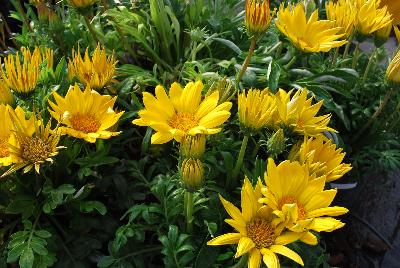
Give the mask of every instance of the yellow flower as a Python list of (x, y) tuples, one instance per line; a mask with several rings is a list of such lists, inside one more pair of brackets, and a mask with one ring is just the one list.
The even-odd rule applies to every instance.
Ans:
[(270, 10), (270, 5), (269, 0), (246, 0), (245, 17), (245, 24), (248, 31), (250, 35), (258, 35), (266, 32), (271, 22), (273, 15), (271, 17)]
[(68, 69), (68, 73), (70, 78), (76, 77), (78, 80), (86, 86), (89, 85), (92, 89), (99, 90), (103, 88), (106, 84), (110, 82), (114, 75), (115, 71), (115, 66), (117, 62), (114, 57), (114, 55), (107, 56), (105, 48), (101, 48), (100, 44), (98, 44), (91, 59), (87, 48), (83, 59), (80, 54), (80, 50), (78, 47), (78, 52), (72, 51), (72, 59), (69, 60)]
[(198, 159), (189, 158), (183, 160), (182, 163), (180, 171), (181, 177), (181, 181), (183, 186), (187, 191), (192, 192), (199, 190), (203, 183), (204, 179), (204, 172), (203, 163)]
[(205, 135), (199, 134), (194, 136), (188, 135), (184, 136), (181, 141), (180, 146), (180, 154), (182, 158), (191, 158), (200, 159), (204, 153), (205, 152), (205, 148), (206, 142)]
[(294, 131), (303, 135), (316, 136), (325, 131), (336, 131), (328, 126), (331, 115), (316, 116), (322, 105), (323, 101), (317, 103), (312, 106), (312, 98), (307, 99), (308, 89), (300, 89), (291, 97), (292, 91), (288, 92), (281, 89), (276, 93), (276, 101), (279, 118), (280, 123), (293, 128)]
[(261, 90), (254, 89), (250, 89), (247, 93), (243, 92), (238, 95), (238, 115), (240, 124), (246, 129), (253, 131), (257, 131), (267, 126), (272, 124), (272, 117), (276, 110), (276, 107), (274, 97), (270, 95), (269, 89)]
[(162, 144), (174, 139), (180, 143), (185, 135), (210, 134), (215, 134), (221, 131), (220, 125), (224, 123), (230, 116), (231, 102), (225, 102), (218, 105), (219, 95), (217, 90), (202, 100), (202, 95), (203, 83), (200, 81), (187, 83), (184, 89), (176, 82), (171, 85), (169, 92), (169, 97), (166, 93), (164, 88), (160, 85), (155, 88), (155, 97), (151, 94), (147, 92), (143, 92), (143, 101), (146, 108), (139, 112), (140, 118), (132, 121), (132, 123), (141, 126), (149, 126), (156, 131), (151, 138), (151, 144)]
[(275, 268), (280, 267), (278, 258), (276, 254), (280, 254), (289, 258), (301, 265), (304, 265), (300, 256), (290, 249), (284, 246), (297, 240), (303, 236), (303, 233), (283, 232), (273, 225), (273, 215), (271, 209), (263, 205), (256, 201), (262, 196), (261, 193), (262, 183), (259, 181), (254, 189), (249, 181), (246, 177), (241, 192), (241, 211), (231, 203), (220, 196), (221, 201), (228, 214), (233, 218), (224, 220), (238, 232), (224, 234), (209, 241), (206, 245), (216, 246), (223, 245), (238, 244), (237, 251), (234, 258), (237, 258), (247, 253), (249, 254), (248, 265), (249, 268), (259, 268), (261, 264), (261, 258), (268, 268)]
[(355, 19), (357, 14), (357, 10), (353, 4), (347, 0), (340, 0), (336, 2), (330, 1), (326, 4), (326, 11), (328, 20), (335, 22), (333, 23), (334, 27), (340, 27), (341, 29), (337, 34), (343, 34), (343, 39), (348, 39), (352, 35)]
[(303, 3), (300, 3), (295, 6), (290, 5), (286, 8), (282, 3), (277, 15), (276, 25), (281, 32), (299, 49), (305, 52), (328, 52), (333, 48), (340, 47), (348, 41), (342, 40), (337, 41), (344, 36), (340, 34), (341, 28), (339, 27), (335, 27), (333, 22), (326, 20), (318, 20), (318, 10), (315, 10), (311, 15), (307, 21), (307, 19)]
[(400, 45), (400, 31), (398, 27), (396, 26), (394, 26), (394, 30), (396, 37), (398, 45)]
[(32, 53), (29, 49), (22, 47), (20, 52), (21, 52), (23, 59), (21, 63), (19, 52), (16, 53), (16, 55), (10, 55), (4, 59), (4, 68), (5, 69), (1, 68), (1, 75), (4, 82), (9, 88), (18, 93), (28, 93), (33, 92), (39, 80), (40, 76), (40, 66), (44, 60), (47, 60), (47, 67), (52, 69), (53, 61), (53, 50), (48, 48), (42, 50), (37, 46)]
[(386, 74), (386, 78), (390, 85), (397, 87), (399, 87), (400, 85), (400, 50), (398, 50), (394, 57), (391, 61), (387, 69)]
[(0, 104), (7, 104), (11, 105), (12, 104), (14, 100), (13, 99), (13, 95), (11, 91), (7, 85), (8, 84), (4, 83), (0, 78)]
[(387, 25), (387, 26), (380, 29), (376, 31), (375, 36), (375, 37), (374, 41), (376, 46), (379, 47), (386, 43), (389, 38), (392, 31), (393, 26), (391, 23)]
[[(290, 230), (296, 232), (304, 232), (304, 230), (313, 230), (319, 232), (323, 231), (330, 232), (335, 230), (344, 226), (344, 223), (329, 216), (336, 216), (344, 214), (348, 212), (347, 208), (337, 206), (329, 207), (338, 191), (336, 189), (324, 190), (325, 182), (325, 177), (310, 180), (307, 168), (296, 162), (285, 161), (276, 166), (273, 159), (268, 159), (267, 173), (265, 179), (267, 187), (262, 189), (262, 193), (265, 197), (258, 200), (270, 207), (278, 218), (274, 220), (274, 224), (281, 223)], [(307, 236), (300, 238), (303, 242), (310, 244), (317, 244), (317, 239), (309, 232)]]
[(108, 130), (116, 124), (124, 112), (117, 113), (112, 109), (117, 98), (106, 95), (100, 95), (97, 91), (91, 90), (89, 86), (82, 92), (78, 85), (70, 87), (64, 99), (58, 93), (54, 92), (53, 94), (56, 104), (50, 101), (49, 104), (53, 110), (50, 110), (51, 115), (65, 127), (60, 127), (60, 131), (62, 135), (66, 134), (70, 136), (82, 139), (93, 144), (98, 139), (109, 139), (110, 137), (119, 135), (121, 133)]
[(10, 115), (14, 129), (9, 141), (8, 149), (13, 163), (14, 163), (9, 170), (4, 173), (1, 177), (6, 176), (22, 168), (24, 173), (29, 172), (33, 167), (38, 174), (42, 164), (47, 162), (54, 163), (52, 158), (58, 154), (58, 150), (65, 147), (57, 147), (60, 137), (60, 136), (57, 128), (52, 131), (50, 120), (45, 127), (41, 119), (37, 119), (35, 115), (33, 115), (28, 122), (25, 120), (23, 112), (17, 113), (19, 112), (9, 109)]
[(392, 24), (392, 18), (390, 14), (387, 10), (387, 7), (379, 8), (380, 0), (371, 0), (367, 1), (362, 1), (358, 3), (359, 7), (357, 16), (355, 22), (355, 28), (357, 32), (361, 37), (365, 37), (370, 35), (374, 33), (378, 30)]
[(97, 3), (99, 1), (97, 0), (69, 0), (69, 2), (74, 8), (83, 9), (91, 6)]
[(321, 135), (314, 138), (305, 139), (303, 143), (299, 146), (294, 146), (289, 155), (289, 160), (298, 161), (302, 164), (305, 164), (308, 168), (311, 175), (315, 174), (318, 177), (325, 176), (327, 182), (336, 180), (342, 177), (345, 173), (349, 172), (352, 168), (350, 164), (341, 163), (346, 155), (342, 152), (342, 148), (337, 149), (335, 144), (332, 144), (331, 140), (328, 139)]
[(393, 24), (396, 25), (400, 23), (400, 1), (396, 0), (381, 0), (380, 5), (382, 7), (387, 6), (388, 10), (393, 17)]

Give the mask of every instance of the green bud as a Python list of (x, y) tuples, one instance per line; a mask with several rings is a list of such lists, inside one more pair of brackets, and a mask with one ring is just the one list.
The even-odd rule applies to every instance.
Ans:
[(286, 141), (283, 130), (281, 129), (280, 129), (274, 133), (268, 140), (267, 143), (268, 153), (272, 155), (278, 155), (284, 151), (286, 147), (285, 141)]

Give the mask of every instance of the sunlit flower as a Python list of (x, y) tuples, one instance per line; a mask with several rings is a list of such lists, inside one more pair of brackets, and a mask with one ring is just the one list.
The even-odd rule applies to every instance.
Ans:
[[(319, 232), (323, 231), (330, 232), (335, 230), (344, 226), (344, 223), (329, 216), (336, 216), (344, 214), (348, 212), (347, 208), (335, 206), (329, 207), (338, 191), (336, 189), (324, 190), (325, 182), (325, 177), (310, 180), (309, 177), (308, 169), (297, 162), (291, 162), (287, 160), (276, 166), (273, 159), (271, 157), (268, 161), (267, 172), (265, 179), (267, 187), (262, 189), (262, 193), (265, 197), (258, 200), (273, 209), (273, 213), (278, 217), (275, 221), (292, 231), (297, 232), (304, 232), (304, 230), (311, 230)], [(308, 235), (300, 238), (303, 242), (310, 244), (316, 244), (317, 240), (310, 232)]]
[(0, 78), (0, 104), (7, 104), (11, 105), (13, 102), (14, 101), (12, 92), (11, 91), (7, 85), (8, 84), (4, 83)]
[(59, 127), (62, 135), (66, 134), (70, 136), (82, 139), (88, 142), (94, 143), (98, 139), (108, 139), (113, 136), (119, 135), (121, 133), (110, 130), (118, 121), (124, 112), (117, 113), (112, 109), (117, 98), (106, 95), (101, 95), (87, 86), (83, 92), (78, 85), (70, 87), (64, 99), (58, 93), (54, 92), (53, 95), (56, 103), (49, 101), (52, 110), (50, 110), (51, 115), (64, 126)]
[(202, 95), (203, 83), (200, 81), (188, 83), (184, 89), (176, 82), (171, 85), (168, 96), (162, 86), (157, 86), (155, 90), (156, 97), (147, 92), (143, 92), (143, 101), (145, 108), (139, 112), (140, 119), (136, 119), (131, 123), (141, 126), (149, 126), (156, 131), (151, 138), (151, 144), (162, 144), (168, 142), (173, 139), (180, 142), (185, 135), (193, 135), (202, 134), (206, 135), (219, 133), (221, 130), (220, 126), (229, 118), (230, 114), (231, 102), (225, 102), (218, 105), (219, 95), (217, 90), (202, 100)]
[(307, 20), (304, 4), (300, 3), (295, 6), (289, 4), (287, 8), (283, 3), (281, 5), (277, 15), (276, 25), (281, 32), (299, 49), (305, 52), (327, 52), (333, 48), (340, 47), (348, 41), (342, 40), (337, 41), (345, 35), (340, 33), (342, 28), (338, 27), (335, 27), (333, 22), (328, 20), (318, 20), (318, 10), (315, 10)]
[(389, 83), (390, 84), (397, 87), (400, 86), (400, 51), (399, 49), (391, 61), (386, 71), (386, 78)]
[(304, 233), (286, 232), (282, 232), (282, 228), (276, 228), (273, 223), (274, 216), (271, 209), (266, 206), (262, 206), (257, 200), (262, 196), (261, 191), (262, 185), (259, 180), (255, 188), (253, 188), (249, 180), (246, 177), (241, 192), (241, 211), (231, 203), (220, 196), (220, 199), (226, 211), (233, 218), (224, 220), (238, 232), (231, 233), (227, 233), (210, 240), (207, 244), (213, 246), (227, 245), (234, 244), (238, 244), (235, 259), (247, 253), (249, 254), (248, 265), (249, 268), (260, 268), (262, 259), (268, 268), (275, 268), (280, 267), (278, 258), (276, 254), (280, 254), (285, 256), (302, 265), (303, 261), (299, 255), (285, 246), (303, 237)]
[(393, 17), (393, 24), (395, 24), (396, 25), (400, 23), (400, 1), (396, 0), (381, 0), (380, 2), (380, 6), (383, 7), (387, 6), (389, 12)]
[[(35, 89), (40, 77), (40, 65), (47, 59), (47, 67), (52, 69), (53, 61), (53, 50), (48, 48), (44, 49), (41, 49), (37, 46), (32, 53), (28, 48), (22, 47), (20, 52), (21, 53), (17, 52), (16, 55), (11, 55), (7, 56), (4, 60), (4, 68), (5, 69), (1, 68), (1, 75), (4, 82), (9, 88), (18, 93), (30, 93)], [(22, 54), (22, 63), (20, 57), (20, 53)]]
[(352, 168), (350, 164), (341, 163), (346, 155), (342, 152), (342, 148), (337, 149), (335, 144), (332, 144), (331, 140), (327, 139), (322, 134), (314, 138), (305, 139), (303, 143), (299, 146), (294, 146), (289, 155), (289, 160), (298, 161), (302, 164), (305, 164), (308, 168), (311, 175), (315, 174), (318, 177), (325, 176), (327, 182), (336, 180), (342, 177), (345, 173), (349, 172)]
[(330, 1), (326, 4), (326, 11), (328, 20), (335, 22), (333, 23), (334, 27), (340, 27), (341, 29), (337, 34), (344, 34), (343, 38), (348, 39), (352, 34), (355, 20), (357, 14), (357, 10), (353, 4), (348, 0), (340, 0), (336, 2)]
[(275, 100), (273, 96), (271, 96), (269, 90), (267, 89), (264, 90), (250, 89), (247, 93), (243, 92), (238, 95), (238, 115), (240, 124), (246, 129), (253, 131), (257, 131), (267, 126), (272, 124), (272, 117), (276, 110)]
[(92, 6), (98, 2), (100, 0), (69, 0), (69, 3), (74, 7), (80, 9), (86, 8)]
[(270, 10), (270, 5), (269, 0), (246, 0), (245, 17), (245, 24), (248, 31), (250, 35), (258, 35), (262, 33), (266, 32), (271, 22), (273, 15), (271, 17)]
[(188, 158), (182, 161), (182, 164), (180, 169), (181, 179), (182, 184), (185, 189), (190, 192), (194, 192), (200, 189), (204, 181), (204, 169), (203, 164), (200, 159)]
[(79, 47), (78, 52), (72, 51), (72, 59), (69, 60), (68, 69), (68, 73), (70, 78), (76, 77), (78, 80), (86, 86), (89, 85), (93, 89), (98, 90), (103, 88), (106, 84), (110, 82), (114, 75), (116, 62), (114, 55), (107, 56), (105, 48), (103, 48), (98, 44), (91, 58), (87, 48), (85, 52), (84, 58), (81, 57)]
[(52, 130), (50, 120), (45, 127), (41, 119), (36, 118), (36, 115), (32, 115), (27, 125), (25, 118), (21, 118), (22, 114), (18, 114), (15, 110), (9, 109), (11, 119), (13, 126), (13, 131), (9, 141), (8, 149), (13, 163), (10, 169), (1, 176), (2, 177), (6, 176), (18, 170), (23, 168), (23, 172), (26, 173), (34, 168), (37, 173), (39, 173), (41, 165), (47, 162), (53, 163), (53, 158), (58, 154), (58, 150), (65, 147), (57, 147), (60, 137), (60, 136), (57, 128)]
[(368, 1), (362, 1), (358, 3), (359, 7), (357, 15), (354, 26), (357, 32), (361, 37), (365, 37), (370, 35), (374, 33), (378, 30), (392, 24), (392, 19), (391, 14), (387, 11), (387, 7), (379, 8), (379, 0), (370, 0)]
[(312, 97), (307, 99), (308, 90), (304, 89), (300, 89), (291, 97), (292, 91), (288, 92), (281, 89), (276, 94), (276, 101), (279, 118), (280, 123), (293, 128), (294, 131), (303, 135), (315, 136), (325, 131), (336, 131), (328, 126), (331, 115), (329, 114), (320, 116), (316, 116), (322, 105), (323, 101), (317, 103), (312, 106)]

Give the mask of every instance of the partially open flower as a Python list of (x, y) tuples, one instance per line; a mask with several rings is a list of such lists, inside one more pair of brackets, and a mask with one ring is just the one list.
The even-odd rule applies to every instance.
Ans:
[(245, 20), (245, 24), (250, 36), (262, 34), (262, 33), (266, 32), (271, 22), (272, 18), (270, 11), (270, 5), (269, 0), (246, 0), (246, 7), (245, 11), (246, 15)]
[(200, 189), (204, 181), (204, 170), (203, 163), (198, 159), (189, 158), (183, 160), (180, 171), (181, 177), (181, 181), (184, 188), (190, 192), (194, 192)]
[(326, 11), (328, 20), (335, 22), (333, 23), (334, 27), (340, 27), (341, 29), (337, 34), (344, 34), (343, 39), (348, 39), (352, 35), (355, 21), (357, 13), (357, 10), (353, 4), (348, 0), (340, 0), (336, 2), (330, 1), (326, 3)]
[(400, 1), (396, 0), (381, 0), (380, 2), (380, 6), (383, 7), (387, 7), (389, 12), (393, 17), (393, 24), (396, 25), (400, 23)]

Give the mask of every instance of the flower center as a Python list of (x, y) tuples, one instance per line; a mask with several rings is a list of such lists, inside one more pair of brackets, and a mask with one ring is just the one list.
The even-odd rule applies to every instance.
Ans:
[(8, 157), (9, 156), (8, 143), (6, 139), (1, 139), (0, 137), (0, 158)]
[(177, 129), (178, 129), (186, 133), (187, 132), (191, 129), (197, 126), (198, 126), (198, 121), (199, 121), (193, 114), (189, 113), (178, 113), (169, 121), (169, 125), (174, 128)]
[(276, 236), (274, 232), (275, 231), (273, 227), (271, 226), (270, 222), (263, 219), (257, 218), (256, 218), (246, 226), (247, 230), (247, 235), (254, 243), (258, 249), (269, 247), (271, 245), (275, 242)]
[(22, 146), (22, 158), (26, 161), (30, 163), (35, 163), (44, 161), (49, 158), (52, 151), (51, 148), (50, 144), (49, 144), (45, 141), (37, 137), (28, 137), (23, 141)]
[(98, 130), (101, 125), (95, 117), (91, 115), (85, 114), (75, 114), (77, 115), (73, 115), (70, 119), (73, 129), (84, 132), (85, 133), (94, 133), (98, 131)]
[(298, 218), (299, 220), (303, 220), (306, 219), (307, 212), (306, 212), (305, 208), (296, 198), (289, 196), (285, 197), (283, 197), (279, 202), (279, 203), (278, 207), (282, 209), (283, 205), (288, 204), (297, 204), (298, 212)]

